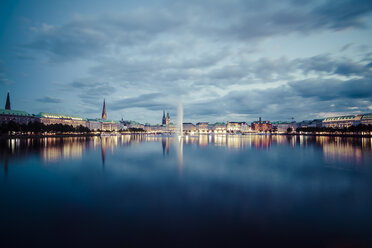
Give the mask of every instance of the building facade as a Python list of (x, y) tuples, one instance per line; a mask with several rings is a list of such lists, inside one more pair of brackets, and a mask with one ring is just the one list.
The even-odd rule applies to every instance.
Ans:
[(331, 117), (325, 118), (322, 122), (322, 126), (330, 128), (338, 128), (342, 129), (343, 128), (347, 128), (351, 126), (356, 126), (360, 124), (361, 124), (361, 122), (363, 115), (349, 115), (345, 116)]
[(272, 130), (272, 125), (270, 121), (262, 121), (261, 117), (259, 117), (259, 120), (254, 122), (253, 121), (251, 125), (252, 131), (259, 132), (268, 132)]
[(34, 116), (24, 111), (15, 110), (1, 109), (0, 110), (0, 123), (7, 123), (11, 121), (12, 121), (19, 124), (28, 124), (29, 122), (33, 122), (37, 119)]
[(199, 134), (205, 134), (209, 133), (209, 127), (208, 129), (209, 125), (208, 122), (200, 122), (196, 124), (196, 129)]
[(289, 128), (294, 132), (297, 127), (297, 126), (295, 122), (283, 121), (279, 121), (275, 122), (272, 122), (272, 131), (274, 131), (280, 133), (287, 133)]
[(364, 114), (361, 118), (361, 124), (368, 125), (372, 125), (372, 113), (368, 113), (370, 114)]
[(213, 133), (218, 134), (226, 134), (227, 130), (227, 125), (224, 123), (215, 123), (212, 127), (211, 125), (212, 131)]
[(226, 128), (227, 132), (232, 133), (244, 133), (250, 131), (249, 128), (248, 124), (245, 122), (227, 122)]
[(76, 128), (77, 127), (81, 125), (82, 126), (87, 127), (87, 120), (77, 116), (68, 115), (52, 113), (42, 112), (35, 116), (39, 122), (44, 124), (46, 125), (57, 124), (70, 125)]
[(186, 134), (191, 134), (196, 132), (196, 126), (192, 123), (183, 123), (183, 132)]

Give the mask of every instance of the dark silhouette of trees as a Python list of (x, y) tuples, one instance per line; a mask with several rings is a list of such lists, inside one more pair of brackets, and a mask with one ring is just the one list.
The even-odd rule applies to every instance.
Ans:
[(372, 125), (368, 125), (360, 124), (356, 126), (351, 126), (347, 128), (341, 128), (321, 127), (300, 127), (296, 129), (296, 132), (313, 133), (322, 133), (320, 132), (327, 133), (353, 133), (368, 132), (372, 132)]
[(27, 124), (23, 124), (15, 123), (14, 121), (10, 121), (7, 123), (1, 123), (0, 126), (0, 133), (5, 134), (10, 132), (25, 133), (33, 133), (35, 134), (44, 132), (53, 133), (86, 133), (90, 132), (90, 129), (81, 125), (77, 127), (73, 127), (72, 125), (60, 124), (54, 124), (46, 125), (42, 123), (38, 122), (31, 122)]

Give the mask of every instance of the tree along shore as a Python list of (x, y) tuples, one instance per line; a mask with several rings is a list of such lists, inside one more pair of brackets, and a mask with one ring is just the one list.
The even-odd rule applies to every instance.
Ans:
[[(46, 125), (42, 123), (38, 122), (31, 122), (27, 124), (20, 124), (13, 121), (8, 122), (0, 124), (0, 135), (3, 137), (24, 137), (57, 136), (55, 137), (64, 136), (96, 136), (102, 133), (109, 133), (112, 131), (100, 131), (102, 130), (93, 131), (88, 128), (81, 125), (76, 127), (71, 126), (73, 125), (59, 124), (54, 124)], [(118, 130), (118, 132), (125, 133), (141, 133), (146, 132), (142, 129), (138, 128), (130, 128), (127, 130)]]
[[(372, 125), (366, 125), (360, 124), (356, 126), (351, 126), (347, 128), (341, 128), (321, 127), (300, 127), (296, 129), (296, 133), (301, 134), (320, 134), (339, 135), (362, 135), (362, 136), (366, 135), (370, 136), (372, 133)], [(290, 131), (287, 133), (291, 133), (291, 130), (287, 130)]]

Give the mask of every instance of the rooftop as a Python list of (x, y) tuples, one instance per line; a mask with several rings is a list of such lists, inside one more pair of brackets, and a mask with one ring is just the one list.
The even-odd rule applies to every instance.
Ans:
[(334, 117), (329, 117), (324, 119), (323, 122), (332, 121), (338, 121), (351, 120), (355, 119), (356, 116), (354, 115), (350, 115), (346, 116), (342, 116)]
[(364, 114), (362, 117), (363, 120), (368, 119), (372, 119), (372, 113), (367, 113), (369, 114)]
[(21, 116), (32, 116), (32, 115), (24, 111), (16, 110), (12, 110), (0, 109), (0, 115), (6, 115)]
[(270, 123), (274, 124), (292, 124), (292, 122), (288, 121), (275, 121)]
[(65, 119), (80, 120), (84, 120), (83, 118), (76, 116), (60, 114), (53, 113), (41, 112), (37, 115), (35, 116), (39, 117), (48, 118)]

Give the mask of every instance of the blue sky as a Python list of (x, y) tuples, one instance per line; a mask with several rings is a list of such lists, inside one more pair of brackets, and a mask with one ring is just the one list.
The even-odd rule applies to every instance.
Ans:
[(143, 122), (160, 123), (163, 109), (169, 112), (175, 121), (178, 101), (183, 100), (185, 121), (252, 121), (260, 116), (270, 120), (309, 119), (342, 114), (372, 112), (372, 1), (242, 1), (238, 0), (186, 1), (5, 1), (0, 3), (0, 94), (4, 105), (7, 91), (11, 92), (12, 108), (32, 113), (51, 112), (70, 114), (93, 118), (100, 115), (103, 99), (106, 98), (108, 117), (115, 120), (123, 118)]

